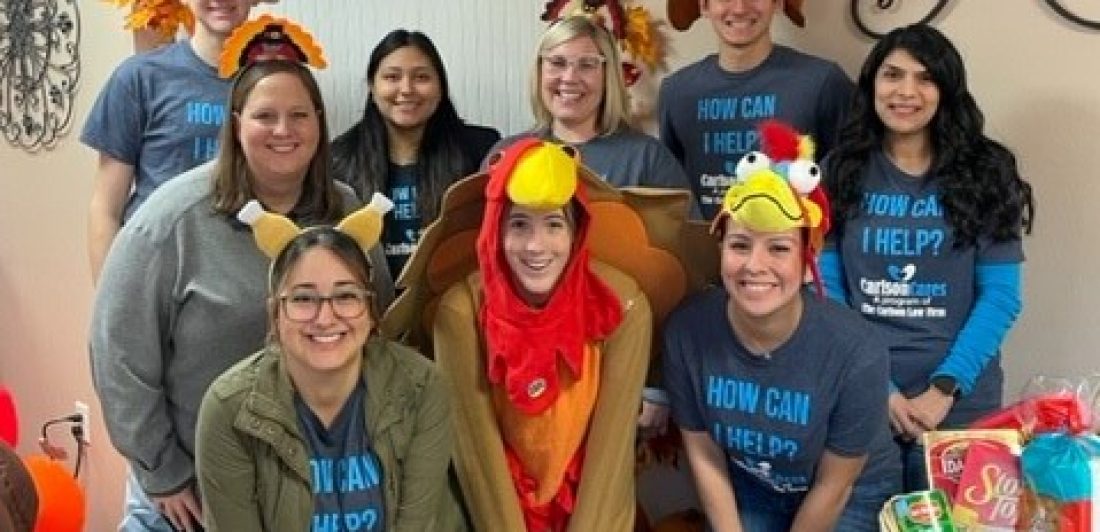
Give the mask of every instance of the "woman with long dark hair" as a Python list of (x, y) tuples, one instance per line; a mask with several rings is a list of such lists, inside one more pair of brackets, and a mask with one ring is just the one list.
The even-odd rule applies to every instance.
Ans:
[(927, 484), (918, 438), (922, 432), (939, 428), (960, 427), (999, 407), (1004, 383), (998, 348), (1022, 308), (1020, 293), (1021, 235), (1030, 231), (1034, 210), (1031, 186), (1020, 177), (1013, 153), (983, 133), (984, 118), (968, 88), (962, 56), (946, 37), (935, 28), (915, 24), (891, 31), (873, 48), (862, 67), (849, 116), (824, 171), (837, 227), (821, 264), (830, 295), (850, 305), (887, 333), (891, 349), (892, 384), (889, 402), (891, 423), (904, 454), (907, 490)]
[(448, 80), (441, 56), (431, 40), (421, 32), (398, 29), (385, 36), (372, 52), (367, 69), (369, 93), (363, 115), (359, 122), (332, 142), (335, 179), (347, 182), (363, 199), (378, 191), (393, 199), (396, 208), (388, 215), (382, 240), (391, 271), (396, 275), (415, 248), (421, 229), (435, 219), (443, 193), (451, 183), (475, 171), (488, 150), (501, 137), (495, 129), (465, 124), (460, 118), (450, 97)]

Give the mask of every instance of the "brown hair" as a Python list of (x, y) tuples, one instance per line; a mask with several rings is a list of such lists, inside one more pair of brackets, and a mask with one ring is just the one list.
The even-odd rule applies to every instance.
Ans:
[(330, 175), (330, 156), (327, 125), (322, 97), (316, 81), (306, 66), (297, 62), (280, 60), (256, 61), (241, 69), (236, 76), (231, 86), (228, 104), (229, 114), (221, 129), (218, 155), (216, 161), (214, 182), (213, 201), (215, 211), (226, 214), (233, 215), (250, 200), (256, 198), (252, 188), (253, 177), (237, 136), (238, 116), (257, 83), (273, 74), (286, 73), (296, 76), (306, 89), (318, 115), (319, 125), (319, 141), (302, 184), (301, 194), (294, 210), (299, 222), (314, 223), (333, 223), (344, 214), (342, 200)]
[(337, 256), (369, 293), (368, 314), (376, 329), (380, 317), (373, 280), (373, 268), (364, 251), (351, 236), (330, 226), (319, 226), (306, 229), (293, 238), (273, 261), (269, 273), (268, 285), (269, 303), (269, 343), (274, 343), (279, 307), (277, 303), (280, 291), (290, 271), (299, 261), (305, 253), (315, 248), (326, 249)]

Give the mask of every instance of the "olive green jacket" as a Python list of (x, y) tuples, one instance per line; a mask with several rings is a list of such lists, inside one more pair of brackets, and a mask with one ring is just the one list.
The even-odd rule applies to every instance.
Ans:
[[(197, 441), (197, 473), (202, 499), (205, 525), (207, 532), (309, 531), (314, 504), (307, 444), (299, 427), (293, 400), (294, 390), (277, 348), (268, 348), (239, 362), (216, 379), (206, 393), (199, 413)], [(412, 349), (374, 337), (364, 347), (363, 377), (366, 383), (365, 423), (372, 446), (383, 467), (383, 494), (386, 531), (420, 531), (437, 529), (435, 518), (440, 511), (452, 443), (451, 425), (445, 391), (433, 363)]]

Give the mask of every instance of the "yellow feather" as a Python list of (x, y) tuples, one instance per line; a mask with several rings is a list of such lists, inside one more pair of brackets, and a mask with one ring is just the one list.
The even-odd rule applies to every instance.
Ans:
[(816, 147), (814, 140), (808, 135), (800, 136), (798, 151), (799, 153), (799, 159), (813, 160)]

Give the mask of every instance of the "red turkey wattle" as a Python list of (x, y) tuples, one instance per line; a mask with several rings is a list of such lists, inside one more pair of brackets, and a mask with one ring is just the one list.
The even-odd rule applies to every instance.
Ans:
[(637, 82), (643, 72), (635, 65), (633, 63), (624, 61), (622, 64), (624, 82), (627, 87), (631, 87)]

